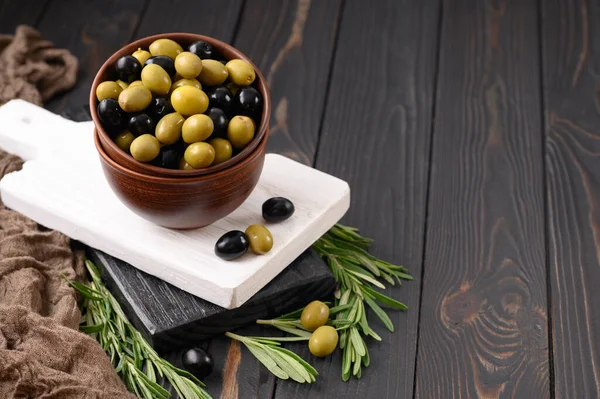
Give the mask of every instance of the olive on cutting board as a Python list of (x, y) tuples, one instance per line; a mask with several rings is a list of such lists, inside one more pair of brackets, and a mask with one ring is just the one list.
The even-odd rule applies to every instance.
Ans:
[(262, 206), (262, 215), (264, 219), (270, 222), (274, 222), (274, 223), (283, 221), (289, 218), (294, 214), (295, 208), (293, 204), (289, 199), (282, 197), (273, 197), (264, 202)]
[(226, 233), (218, 239), (215, 245), (215, 254), (219, 257), (225, 260), (233, 260), (245, 254), (249, 247), (249, 242), (247, 237), (244, 232), (238, 230), (234, 230)]
[(186, 351), (182, 356), (182, 362), (185, 369), (197, 378), (202, 379), (208, 376), (213, 372), (214, 364), (212, 356), (206, 351), (201, 348), (193, 348)]
[(249, 241), (250, 248), (255, 254), (262, 255), (268, 252), (272, 249), (273, 245), (273, 238), (271, 233), (265, 226), (258, 224), (253, 224), (246, 229), (245, 233)]

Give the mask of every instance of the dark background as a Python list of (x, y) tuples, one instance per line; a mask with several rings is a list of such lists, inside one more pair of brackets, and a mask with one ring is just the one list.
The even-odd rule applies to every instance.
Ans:
[[(121, 1), (33, 0), (1, 0), (0, 5), (0, 32), (10, 34), (18, 23), (32, 24), (59, 47), (70, 49), (81, 61), (80, 77), (75, 89), (46, 104), (50, 110), (78, 119), (96, 71), (108, 56), (131, 40), (154, 33), (180, 31), (205, 34), (229, 42), (251, 57), (266, 75), (274, 96), (269, 148), (349, 181), (352, 188), (352, 207), (343, 221), (375, 239), (374, 254), (409, 268), (416, 280), (389, 292), (410, 306), (407, 313), (391, 312), (397, 332), (388, 334), (381, 325), (375, 325), (384, 342), (369, 344), (372, 363), (361, 380), (341, 383), (341, 355), (315, 361), (302, 344), (289, 345), (320, 370), (318, 382), (310, 386), (275, 380), (246, 350), (221, 338), (209, 343), (219, 369), (207, 381), (209, 391), (217, 398), (323, 398), (450, 398), (454, 397), (517, 398), (599, 398), (600, 389), (600, 301), (593, 291), (600, 281), (600, 119), (597, 92), (600, 55), (600, 3), (580, 0), (493, 0), (307, 0), (289, 1), (267, 0), (125, 0)], [(270, 332), (252, 327), (242, 332), (261, 334)]]

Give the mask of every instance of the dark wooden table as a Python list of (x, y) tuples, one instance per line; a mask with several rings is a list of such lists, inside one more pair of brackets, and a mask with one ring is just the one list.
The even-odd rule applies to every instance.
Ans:
[[(409, 267), (416, 280), (390, 292), (410, 306), (408, 313), (391, 313), (397, 332), (390, 333), (378, 326), (384, 342), (369, 344), (372, 362), (361, 379), (343, 383), (340, 377), (340, 355), (313, 362), (321, 374), (315, 385), (276, 381), (246, 350), (223, 338), (209, 343), (219, 368), (207, 381), (209, 392), (221, 398), (455, 398), (459, 397), (506, 398), (600, 398), (600, 294), (593, 291), (600, 282), (600, 104), (597, 96), (600, 80), (600, 3), (580, 0), (447, 1), (375, 0), (179, 0), (3, 0), (0, 4), (0, 32), (10, 33), (19, 22), (33, 25), (58, 46), (70, 49), (82, 62), (77, 87), (47, 105), (50, 110), (78, 117), (96, 70), (109, 54), (133, 39), (159, 32), (183, 31), (207, 34), (231, 43), (253, 58), (267, 77), (272, 90), (274, 110), (269, 148), (349, 181), (353, 191), (353, 205), (344, 220), (375, 239), (374, 254)], [(308, 351), (300, 344), (289, 346), (309, 359)], [(252, 327), (245, 333), (265, 333)]]

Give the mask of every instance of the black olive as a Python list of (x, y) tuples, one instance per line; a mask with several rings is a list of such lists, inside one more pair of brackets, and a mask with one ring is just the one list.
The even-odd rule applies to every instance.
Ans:
[(152, 56), (146, 60), (145, 65), (156, 64), (160, 66), (172, 77), (175, 75), (176, 71), (174, 64), (174, 60), (167, 56)]
[(150, 104), (146, 109), (146, 112), (157, 122), (164, 116), (170, 113), (174, 112), (174, 110), (170, 103), (169, 99), (162, 97), (153, 98)]
[(181, 156), (183, 152), (180, 147), (182, 146), (177, 143), (170, 145), (166, 145), (161, 148), (158, 156), (153, 160), (152, 164), (159, 167), (171, 169), (178, 169)]
[(264, 202), (262, 206), (262, 214), (264, 219), (270, 222), (280, 222), (285, 220), (291, 217), (295, 210), (293, 203), (289, 200), (285, 198), (281, 197), (273, 197)]
[(111, 133), (117, 132), (123, 129), (124, 125), (124, 113), (120, 107), (118, 101), (114, 99), (106, 98), (99, 103), (97, 107), (97, 112), (100, 120), (105, 130)]
[(252, 87), (244, 87), (239, 90), (234, 98), (234, 108), (237, 114), (247, 116), (253, 119), (257, 122), (257, 126), (261, 119), (263, 101), (259, 91)]
[(225, 260), (231, 260), (242, 256), (248, 249), (249, 245), (249, 241), (244, 232), (238, 230), (234, 230), (228, 232), (221, 236), (215, 245), (215, 254)]
[(182, 358), (182, 362), (185, 369), (192, 374), (198, 378), (202, 379), (208, 376), (212, 373), (214, 365), (213, 359), (211, 355), (203, 349), (199, 348), (193, 348), (188, 350), (183, 354)]
[(128, 56), (123, 56), (117, 60), (115, 69), (116, 69), (119, 79), (128, 83), (129, 83), (135, 80), (139, 80), (141, 75), (142, 66), (138, 60), (134, 57), (130, 55), (126, 55)]
[(143, 134), (150, 134), (154, 135), (155, 131), (156, 124), (151, 117), (146, 114), (143, 113), (134, 115), (129, 118), (128, 125), (129, 131), (136, 137)]
[(195, 54), (202, 59), (216, 59), (217, 54), (212, 45), (204, 41), (200, 40), (195, 42), (189, 46), (189, 51)]
[(223, 86), (219, 86), (221, 87), (216, 87), (208, 91), (209, 105), (211, 107), (215, 107), (220, 109), (230, 116), (232, 116), (232, 105), (233, 95), (229, 88)]
[(213, 120), (214, 129), (211, 137), (217, 137), (226, 138), (227, 134), (227, 129), (229, 122), (227, 115), (224, 111), (218, 108), (211, 108), (205, 113)]

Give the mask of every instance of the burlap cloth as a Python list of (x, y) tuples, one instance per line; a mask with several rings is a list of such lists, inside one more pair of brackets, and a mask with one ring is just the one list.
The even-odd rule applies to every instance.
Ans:
[[(0, 201), (0, 399), (17, 398), (132, 398), (115, 372), (107, 356), (95, 340), (77, 330), (80, 316), (75, 293), (63, 279), (61, 273), (68, 278), (81, 280), (84, 276), (83, 253), (71, 249), (69, 239), (60, 233), (44, 229), (26, 217), (7, 209)], [(70, 88), (75, 82), (77, 60), (65, 50), (54, 49), (52, 44), (42, 39), (36, 31), (27, 27), (19, 27), (14, 38), (0, 35), (0, 103), (16, 97), (37, 103), (58, 91)], [(0, 179), (6, 174), (20, 169), (23, 161), (0, 150)]]

